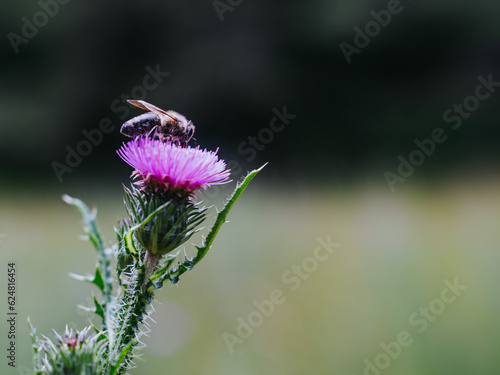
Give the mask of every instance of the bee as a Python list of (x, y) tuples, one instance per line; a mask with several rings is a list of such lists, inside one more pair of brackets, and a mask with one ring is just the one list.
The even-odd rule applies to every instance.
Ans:
[(134, 138), (140, 136), (145, 136), (160, 140), (164, 142), (171, 142), (185, 148), (195, 132), (195, 127), (192, 122), (186, 119), (183, 115), (171, 110), (165, 111), (143, 100), (126, 100), (131, 104), (148, 112), (133, 118), (125, 122), (121, 127), (120, 131), (123, 135)]

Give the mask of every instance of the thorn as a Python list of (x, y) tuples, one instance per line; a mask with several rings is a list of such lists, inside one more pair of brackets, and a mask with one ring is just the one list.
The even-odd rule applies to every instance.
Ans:
[(66, 203), (72, 205), (76, 203), (77, 201), (78, 200), (66, 194), (63, 194), (61, 197), (62, 200)]

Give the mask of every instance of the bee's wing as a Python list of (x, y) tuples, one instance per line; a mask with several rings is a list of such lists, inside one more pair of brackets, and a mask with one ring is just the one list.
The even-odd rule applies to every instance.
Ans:
[(173, 120), (177, 120), (165, 111), (160, 108), (153, 105), (145, 101), (141, 100), (127, 100), (127, 102), (135, 106), (144, 110), (148, 111), (161, 115), (165, 115), (173, 119)]
[(142, 100), (127, 100), (128, 103), (133, 105), (137, 107), (147, 111), (148, 110), (145, 104), (150, 104)]

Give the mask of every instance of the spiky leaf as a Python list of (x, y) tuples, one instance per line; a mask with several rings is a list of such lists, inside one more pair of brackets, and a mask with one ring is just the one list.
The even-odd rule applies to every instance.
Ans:
[(241, 183), (238, 183), (233, 193), (226, 203), (222, 210), (218, 214), (214, 223), (202, 245), (196, 246), (197, 252), (193, 259), (186, 258), (184, 262), (178, 267), (170, 270), (168, 276), (173, 284), (178, 282), (180, 275), (187, 271), (192, 269), (195, 265), (201, 261), (210, 248), (217, 234), (222, 226), (226, 222), (226, 218), (231, 208), (246, 188), (250, 182), (267, 164), (267, 163), (259, 168), (248, 173)]

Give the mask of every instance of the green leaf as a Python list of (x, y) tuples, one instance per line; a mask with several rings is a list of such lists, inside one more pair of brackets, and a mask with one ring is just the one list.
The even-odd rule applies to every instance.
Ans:
[[(80, 200), (67, 195), (63, 195), (62, 199), (67, 203), (75, 207), (82, 217), (83, 221), (84, 229), (89, 239), (95, 247), (97, 254), (97, 266), (93, 279), (92, 277), (80, 276), (73, 274), (71, 276), (79, 280), (88, 281), (96, 285), (102, 292), (105, 300), (102, 306), (106, 309), (112, 299), (113, 279), (111, 275), (111, 258), (114, 252), (112, 248), (108, 248), (105, 244), (97, 224), (96, 215), (96, 210), (91, 210)], [(103, 310), (102, 316), (106, 315)]]
[(176, 259), (177, 258), (177, 254), (173, 255), (174, 254), (168, 254), (168, 257), (161, 269), (157, 270), (150, 278), (152, 284), (150, 285), (154, 286), (154, 289), (158, 289), (162, 287), (165, 277), (168, 276), (168, 271), (170, 267)]
[(91, 210), (80, 200), (76, 198), (71, 197), (66, 194), (62, 196), (63, 201), (75, 207), (81, 215), (83, 219), (84, 224), (84, 228), (91, 241), (98, 251), (104, 251), (105, 247), (104, 242), (101, 235), (97, 225), (96, 218), (96, 212)]
[(124, 237), (125, 239), (125, 245), (131, 254), (137, 255), (138, 253), (137, 249), (135, 247), (134, 242), (132, 236), (133, 234), (134, 233), (129, 231)]
[(103, 277), (99, 267), (96, 267), (94, 279), (93, 278), (92, 283), (96, 285), (103, 293), (104, 291), (105, 285)]
[(228, 200), (222, 210), (218, 214), (216, 219), (206, 238), (201, 246), (196, 246), (197, 252), (193, 259), (187, 259), (178, 267), (174, 269), (171, 269), (169, 273), (170, 280), (174, 285), (178, 280), (179, 276), (185, 272), (191, 269), (202, 260), (210, 248), (217, 234), (222, 226), (226, 222), (226, 218), (231, 208), (246, 188), (250, 182), (267, 164), (267, 163), (259, 168), (248, 173), (241, 183), (238, 183), (232, 195)]
[(98, 315), (104, 320), (104, 310), (102, 306), (98, 300), (97, 300), (95, 296), (93, 297), (95, 306), (95, 310), (94, 312)]
[(201, 246), (196, 246), (198, 251), (196, 255), (194, 260), (194, 264), (198, 263), (205, 255), (210, 248), (217, 234), (222, 226), (226, 222), (226, 218), (230, 210), (234, 204), (241, 195), (246, 188), (250, 182), (267, 164), (267, 163), (259, 168), (250, 172), (244, 179), (241, 183), (238, 183), (236, 188), (232, 195), (227, 202), (223, 209), (219, 213), (214, 224), (211, 229), (206, 238), (204, 242)]
[(103, 292), (104, 292), (105, 283), (100, 270), (99, 267), (96, 267), (95, 274), (94, 276), (88, 275), (89, 276), (78, 275), (73, 273), (69, 273), (69, 276), (77, 280), (91, 283), (95, 285)]
[(104, 313), (105, 315), (104, 309), (101, 303), (97, 300), (95, 296), (93, 297), (94, 305), (96, 306), (92, 307), (82, 305), (78, 305), (76, 306), (85, 311), (94, 313), (101, 317), (104, 321)]
[(119, 372), (118, 371), (125, 359), (128, 354), (133, 347), (135, 343), (134, 341), (130, 341), (128, 345), (124, 347), (119, 356), (115, 364), (111, 365), (109, 370), (109, 374), (111, 375), (115, 375)]

